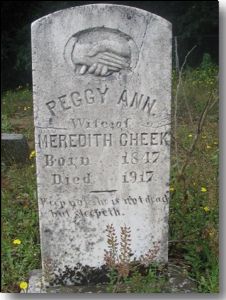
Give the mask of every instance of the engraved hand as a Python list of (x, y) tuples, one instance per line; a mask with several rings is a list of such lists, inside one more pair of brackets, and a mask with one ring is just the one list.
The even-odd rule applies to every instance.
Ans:
[(72, 56), (73, 61), (75, 65), (80, 65), (81, 67), (78, 73), (82, 75), (88, 72), (90, 74), (94, 74), (97, 76), (108, 76), (114, 72), (118, 72), (122, 69), (129, 68), (130, 64), (130, 56), (128, 48), (123, 47), (119, 44), (114, 42), (108, 41), (103, 41), (94, 45), (90, 51), (90, 44), (77, 44), (74, 49)]

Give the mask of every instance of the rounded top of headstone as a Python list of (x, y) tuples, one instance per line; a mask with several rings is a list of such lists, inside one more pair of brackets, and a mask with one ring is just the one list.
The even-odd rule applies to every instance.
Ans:
[(57, 17), (61, 15), (70, 12), (71, 10), (75, 10), (94, 9), (104, 9), (102, 8), (108, 9), (112, 9), (116, 8), (119, 10), (127, 10), (131, 12), (133, 11), (135, 14), (135, 12), (143, 15), (151, 15), (154, 19), (167, 26), (171, 28), (172, 26), (171, 22), (163, 18), (162, 17), (147, 11), (136, 7), (123, 5), (104, 3), (98, 3), (96, 4), (92, 4), (77, 6), (75, 6), (61, 10), (57, 11), (42, 17), (32, 22), (31, 27), (33, 27), (38, 23), (44, 22), (53, 17)]

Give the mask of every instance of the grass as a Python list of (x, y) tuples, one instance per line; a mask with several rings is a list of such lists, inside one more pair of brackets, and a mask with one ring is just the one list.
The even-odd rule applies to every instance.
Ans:
[(12, 90), (5, 92), (3, 97), (2, 104), (3, 114), (8, 116), (9, 117), (13, 117), (18, 114), (20, 114), (20, 116), (24, 116), (31, 113), (29, 112), (32, 111), (32, 93), (30, 89), (26, 87), (19, 86), (16, 90)]
[[(7, 168), (2, 162), (2, 192), (1, 190), (2, 201), (2, 280), (1, 284), (3, 292), (10, 293), (20, 291), (19, 285), (21, 281), (28, 281), (30, 271), (34, 269), (40, 268), (40, 249), (38, 215), (38, 211), (36, 195), (36, 187), (35, 164), (33, 158), (27, 165), (14, 165)], [(27, 137), (31, 151), (34, 147), (34, 137), (32, 109), (32, 91), (25, 87), (20, 87), (14, 91), (9, 91), (4, 94), (2, 100), (2, 132), (11, 132), (22, 133)], [(21, 244), (14, 244), (14, 240), (19, 240)]]
[[(190, 275), (196, 280), (199, 292), (206, 292), (215, 293), (219, 292), (219, 240), (218, 227), (219, 223), (218, 198), (218, 160), (219, 156), (218, 125), (218, 103), (211, 109), (207, 117), (194, 150), (190, 156), (184, 149), (189, 149), (197, 132), (197, 125), (208, 99), (212, 101), (218, 98), (217, 67), (210, 62), (207, 55), (200, 67), (195, 70), (187, 70), (183, 75), (183, 88), (181, 88), (178, 99), (178, 107), (177, 134), (180, 147), (178, 145), (178, 157), (175, 156), (175, 143), (172, 144), (171, 171), (171, 186), (172, 188), (170, 210), (170, 240), (172, 241), (170, 249), (170, 255), (185, 259), (190, 266)], [(188, 155), (189, 155), (189, 162), (183, 174), (179, 174), (178, 170), (182, 166)], [(189, 100), (189, 107), (184, 106), (187, 98)], [(176, 93), (176, 80), (174, 80), (174, 93)], [(189, 111), (192, 118), (189, 117)]]
[[(40, 268), (40, 245), (38, 227), (38, 218), (37, 201), (35, 193), (36, 188), (35, 177), (35, 168), (33, 163), (23, 166), (13, 166), (3, 171), (2, 182), (2, 291), (8, 293), (15, 292), (19, 292), (19, 282), (28, 280), (29, 272), (34, 269)], [(14, 244), (14, 240), (18, 239), (22, 243), (18, 244)]]
[(157, 266), (152, 265), (149, 269), (149, 271), (144, 275), (137, 269), (134, 270), (131, 276), (129, 276), (120, 282), (117, 282), (119, 274), (111, 270), (109, 273), (110, 281), (108, 284), (107, 291), (109, 293), (161, 293), (162, 290), (167, 291), (166, 284), (167, 280), (164, 274), (165, 273), (160, 273)]
[(13, 132), (20, 133), (24, 134), (28, 141), (30, 147), (34, 149), (34, 136), (33, 113), (33, 108), (32, 93), (30, 89), (26, 87), (19, 86), (15, 91), (9, 91), (5, 92), (2, 98), (2, 104), (1, 102), (2, 110), (1, 120), (2, 122), (2, 132), (6, 132), (10, 133)]
[[(218, 158), (219, 154), (218, 137), (218, 105), (215, 105), (209, 113), (195, 148), (189, 158), (189, 162), (183, 174), (179, 176), (178, 169), (182, 166), (188, 155), (185, 149), (190, 148), (196, 133), (198, 121), (208, 98), (214, 99), (218, 96), (217, 75), (218, 69), (206, 57), (200, 67), (194, 70), (188, 69), (183, 74), (183, 87), (178, 92), (177, 133), (179, 144), (177, 158), (175, 154), (175, 143), (172, 143), (171, 168), (171, 197), (169, 227), (170, 231), (169, 258), (183, 259), (188, 266), (189, 275), (194, 278), (197, 284), (197, 288), (200, 293), (219, 293), (218, 224)], [(2, 292), (19, 292), (19, 282), (27, 281), (29, 272), (36, 268), (40, 268), (40, 249), (37, 202), (35, 191), (36, 185), (34, 160), (23, 166), (16, 165), (2, 168), (2, 287)], [(31, 91), (27, 88), (20, 88), (15, 91), (10, 91), (3, 95), (2, 107), (3, 111), (2, 120), (4, 130), (18, 132), (25, 134), (29, 140), (30, 149), (34, 150)], [(124, 291), (140, 292), (150, 292), (150, 282), (155, 283), (156, 277), (152, 269), (145, 278), (136, 273), (125, 281)], [(178, 75), (173, 73), (173, 98), (175, 97)], [(13, 244), (14, 239), (20, 239), (21, 245)], [(157, 291), (161, 292), (161, 288), (156, 286)]]

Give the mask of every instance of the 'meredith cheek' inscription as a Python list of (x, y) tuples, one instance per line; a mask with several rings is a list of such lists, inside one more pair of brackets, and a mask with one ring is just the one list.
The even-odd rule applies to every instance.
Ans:
[(96, 147), (107, 147), (118, 146), (122, 147), (131, 146), (168, 146), (170, 142), (170, 136), (169, 132), (143, 132), (141, 133), (121, 133), (117, 138), (112, 134), (103, 134), (99, 133), (87, 134), (45, 134), (43, 133), (38, 135), (38, 145), (40, 149), (61, 148), (73, 148)]

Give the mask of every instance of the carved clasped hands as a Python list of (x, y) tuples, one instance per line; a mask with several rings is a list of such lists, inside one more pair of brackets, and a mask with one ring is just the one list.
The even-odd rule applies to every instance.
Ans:
[[(97, 76), (108, 76), (114, 72), (118, 72), (122, 69), (127, 69), (130, 65), (130, 56), (129, 49), (126, 49), (125, 45), (121, 45), (115, 41), (113, 42), (105, 40), (94, 45), (86, 44), (76, 44), (73, 50), (72, 56), (72, 60), (75, 66), (75, 70), (79, 72), (82, 75), (86, 73), (93, 74)], [(77, 67), (80, 66), (80, 68)]]
[(74, 70), (76, 74), (80, 75), (91, 74), (100, 77), (105, 77), (122, 70), (131, 71), (136, 65), (138, 54), (137, 46), (130, 36), (118, 30), (104, 27), (97, 27), (95, 28), (86, 29), (75, 34), (69, 39), (65, 46), (64, 55), (66, 61)]

